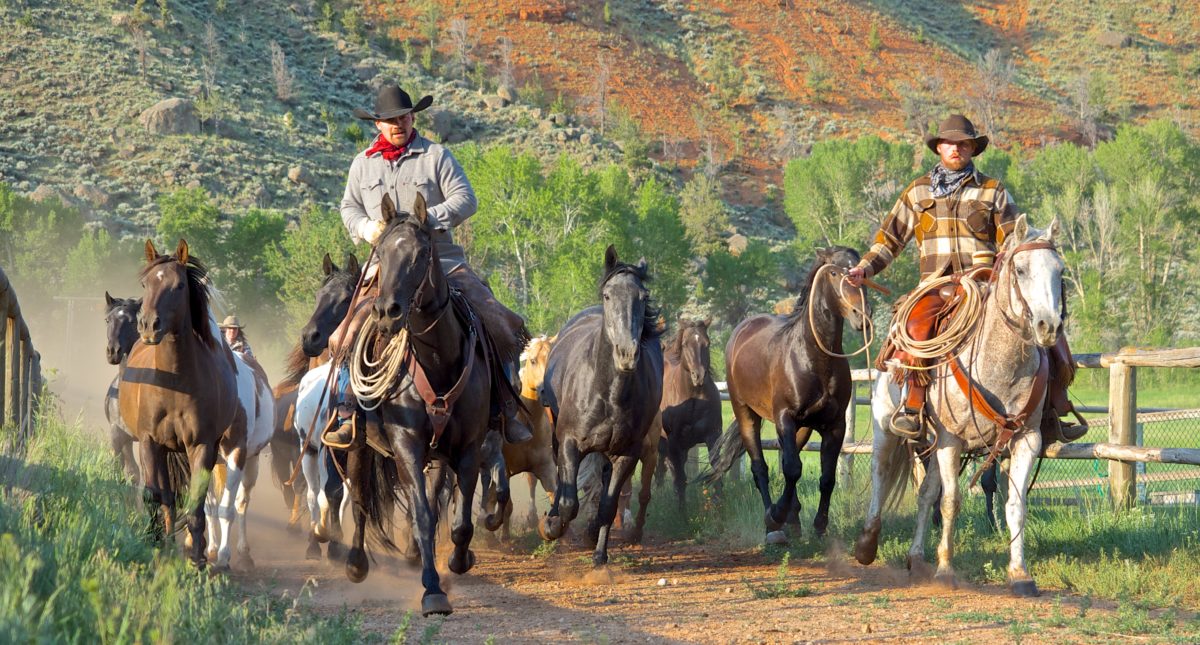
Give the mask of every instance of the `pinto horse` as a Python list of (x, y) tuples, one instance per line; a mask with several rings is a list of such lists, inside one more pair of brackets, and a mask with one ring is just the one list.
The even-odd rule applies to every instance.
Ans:
[(712, 376), (709, 334), (710, 320), (697, 321), (680, 318), (676, 335), (668, 345), (665, 354), (663, 395), (661, 405), (663, 437), (659, 441), (659, 470), (661, 483), (664, 461), (673, 474), (675, 491), (680, 512), (685, 513), (687, 480), (684, 466), (689, 450), (702, 442), (708, 446), (710, 461), (713, 457), (721, 431), (721, 397)]
[[(1046, 349), (1054, 346), (1063, 324), (1062, 275), (1064, 264), (1055, 246), (1057, 219), (1044, 232), (1030, 227), (1022, 214), (1001, 247), (974, 335), (952, 351), (933, 372), (927, 403), (927, 420), (935, 434), (933, 456), (919, 490), (916, 530), (908, 555), (909, 571), (924, 569), (924, 543), (933, 507), (941, 494), (942, 532), (934, 580), (952, 587), (957, 583), (952, 565), (954, 525), (961, 501), (958, 482), (963, 454), (988, 454), (997, 459), (1005, 448), (1010, 454), (1006, 523), (1011, 534), (1008, 573), (1011, 592), (1019, 596), (1034, 596), (1039, 593), (1023, 558), (1026, 498), (1042, 443), (1040, 425), (1046, 388)], [(868, 565), (876, 558), (883, 506), (901, 494), (911, 459), (908, 447), (886, 428), (902, 394), (890, 372), (879, 375), (871, 397), (874, 434), (872, 460), (872, 495), (864, 527), (855, 547), (856, 560)]]
[[(107, 338), (106, 356), (109, 364), (122, 366), (138, 338), (137, 324), (138, 314), (142, 304), (141, 298), (130, 298), (126, 299), (114, 298), (106, 291), (106, 307), (105, 318)], [(121, 418), (118, 403), (118, 387), (120, 379), (119, 373), (113, 380), (106, 392), (104, 410), (109, 426), (109, 436), (111, 448), (121, 461), (129, 480), (136, 485), (140, 485), (140, 473), (133, 451), (134, 436)]]
[[(148, 239), (145, 248), (147, 263), (139, 275), (145, 292), (138, 322), (141, 342), (134, 345), (121, 372), (118, 397), (121, 418), (139, 441), (146, 500), (156, 518), (161, 512), (163, 535), (170, 536), (174, 530), (177, 487), (185, 484), (189, 475), (168, 466), (167, 452), (185, 452), (190, 470), (190, 515), (191, 561), (200, 569), (207, 564), (205, 544), (205, 499), (218, 456), (224, 456), (228, 472), (219, 507), (222, 524), (233, 516), (233, 505), (247, 460), (247, 413), (239, 398), (238, 366), (230, 348), (221, 341), (209, 310), (209, 293), (204, 265), (190, 255), (187, 243), (181, 239), (174, 255), (159, 255)], [(217, 568), (228, 569), (230, 552), (226, 547), (218, 553)]]
[[(743, 450), (750, 454), (752, 475), (763, 502), (768, 543), (783, 543), (787, 539), (781, 528), (791, 513), (800, 511), (796, 487), (802, 472), (799, 449), (806, 444), (814, 428), (821, 434), (820, 500), (813, 526), (818, 535), (824, 535), (828, 525), (828, 512), (836, 477), (837, 463), (845, 434), (845, 410), (851, 399), (852, 385), (848, 359), (841, 356), (844, 319), (860, 330), (871, 313), (861, 290), (852, 289), (844, 279), (847, 271), (859, 262), (858, 252), (842, 246), (819, 250), (793, 312), (787, 316), (757, 315), (742, 321), (732, 333), (726, 349), (728, 390), (735, 420), (721, 436), (709, 482), (730, 469)], [(771, 500), (767, 465), (761, 447), (761, 426), (763, 418), (773, 421), (778, 434), (781, 466), (785, 479), (782, 495), (774, 504)]]
[(355, 531), (346, 569), (348, 578), (358, 583), (368, 574), (368, 561), (364, 547), (364, 530), (369, 519), (388, 545), (384, 515), (392, 504), (399, 503), (410, 510), (422, 567), (422, 614), (452, 614), (450, 603), (441, 585), (434, 555), (441, 482), (447, 479), (434, 473), (444, 464), (456, 474), (459, 503), (454, 506), (450, 535), (453, 546), (448, 563), (450, 571), (463, 575), (475, 564), (475, 556), (469, 547), (474, 531), (471, 513), (481, 467), (481, 445), (488, 430), (492, 373), (482, 325), (461, 294), (452, 290), (438, 255), (424, 198), (418, 194), (411, 214), (398, 215), (389, 195), (382, 202), (385, 229), (377, 242), (379, 293), (373, 304), (373, 322), (368, 322), (360, 333), (370, 333), (372, 325), (380, 341), (387, 342), (403, 332), (408, 336), (402, 368), (391, 376), (393, 386), (378, 408), (379, 431), (394, 457), (399, 495), (392, 483), (381, 476), (380, 455), (367, 446), (350, 452), (347, 477), (354, 504)]
[(579, 512), (579, 465), (584, 456), (595, 452), (604, 457), (600, 506), (588, 532), (597, 536), (593, 562), (598, 567), (608, 562), (607, 544), (622, 490), (645, 451), (645, 439), (657, 417), (662, 394), (662, 353), (657, 322), (658, 312), (645, 285), (649, 278), (644, 258), (636, 266), (621, 262), (613, 245), (606, 249), (600, 291), (602, 305), (586, 309), (569, 320), (559, 333), (549, 357), (541, 399), (552, 412), (557, 448), (558, 474), (553, 506), (541, 522), (541, 534), (548, 539), (558, 539)]

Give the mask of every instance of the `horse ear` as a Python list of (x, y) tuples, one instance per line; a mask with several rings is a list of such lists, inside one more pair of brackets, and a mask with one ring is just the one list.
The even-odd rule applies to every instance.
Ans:
[(1060, 223), (1057, 215), (1055, 215), (1050, 224), (1042, 236), (1042, 239), (1054, 244), (1061, 231)]
[(828, 263), (830, 261), (832, 253), (832, 249), (827, 247), (817, 246), (816, 249), (816, 258), (820, 264)]
[(329, 253), (325, 253), (322, 262), (322, 270), (324, 275), (328, 276), (337, 271), (336, 265), (334, 265)]
[(105, 292), (106, 306), (111, 308), (115, 301), (111, 296), (107, 290)]
[(346, 259), (347, 270), (353, 275), (357, 275), (361, 273), (361, 268), (357, 258), (353, 253), (347, 252)]
[(381, 205), (381, 211), (384, 223), (389, 223), (396, 217), (396, 209), (389, 193), (385, 192)]
[(644, 256), (639, 259), (637, 266), (640, 272), (644, 272), (647, 270), (648, 266), (646, 258)]
[(710, 327), (711, 327), (712, 321), (712, 316), (710, 315), (703, 320), (703, 324), (706, 329)]
[(619, 261), (619, 257), (615, 248), (611, 243), (605, 251), (605, 274), (610, 273), (616, 266)]
[(152, 262), (159, 256), (151, 240), (147, 238), (145, 246), (145, 253), (147, 264)]
[(179, 241), (177, 248), (175, 252), (175, 256), (181, 264), (187, 264), (189, 257), (189, 248), (185, 239), (181, 238)]
[(1027, 215), (1023, 213), (1018, 216), (1013, 228), (1013, 232), (1008, 241), (1010, 245), (1019, 245), (1024, 241), (1028, 234), (1029, 227)]
[(549, 337), (548, 342), (551, 344), (555, 343), (557, 339), (558, 334), (552, 335), (554, 336)]
[(422, 226), (427, 226), (428, 213), (426, 200), (420, 192), (418, 192), (414, 200), (413, 209), (413, 214)]

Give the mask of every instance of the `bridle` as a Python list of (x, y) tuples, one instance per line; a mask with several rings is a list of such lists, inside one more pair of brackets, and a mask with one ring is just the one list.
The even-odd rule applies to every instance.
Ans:
[[(1015, 275), (1015, 270), (1012, 265), (1016, 255), (1023, 252), (1038, 250), (1051, 250), (1057, 252), (1057, 248), (1053, 242), (1046, 240), (1036, 240), (1020, 244), (1010, 251), (998, 255), (997, 260), (998, 268), (993, 272), (989, 282), (993, 287), (998, 286), (1000, 273), (1004, 272), (1009, 274), (1009, 286), (1021, 308), (1023, 320), (1014, 320), (1007, 311), (1001, 311), (1001, 318), (1010, 329), (1026, 344), (1035, 344), (1032, 336), (1033, 322), (1031, 310)], [(1060, 298), (1060, 307), (1061, 313), (1065, 314), (1065, 300)]]
[[(842, 292), (842, 284), (849, 284), (848, 274), (843, 272), (836, 264), (824, 263), (817, 271), (819, 275), (815, 276), (812, 283), (807, 301), (807, 312), (810, 331), (819, 349), (829, 356), (840, 358), (849, 358), (868, 351), (873, 341), (873, 322), (865, 307), (866, 299), (863, 287), (857, 287), (860, 299), (864, 305), (861, 309), (854, 303), (845, 298)], [(863, 322), (864, 343), (860, 349), (848, 354), (835, 352), (826, 347), (816, 330), (813, 310), (818, 283), (818, 279), (828, 280), (833, 288), (844, 317), (847, 310), (858, 314)], [(869, 354), (867, 364), (870, 365)]]

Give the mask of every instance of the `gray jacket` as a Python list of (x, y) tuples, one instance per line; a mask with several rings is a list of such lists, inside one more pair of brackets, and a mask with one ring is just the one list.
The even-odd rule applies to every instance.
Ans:
[(446, 269), (466, 263), (463, 249), (454, 243), (451, 230), (473, 215), (477, 209), (477, 199), (464, 171), (448, 149), (425, 138), (418, 133), (403, 155), (394, 162), (387, 162), (380, 152), (368, 157), (360, 153), (353, 159), (340, 209), (341, 217), (354, 242), (361, 242), (360, 228), (369, 220), (382, 220), (381, 205), (385, 189), (399, 212), (410, 210), (418, 192), (425, 197), (439, 255)]

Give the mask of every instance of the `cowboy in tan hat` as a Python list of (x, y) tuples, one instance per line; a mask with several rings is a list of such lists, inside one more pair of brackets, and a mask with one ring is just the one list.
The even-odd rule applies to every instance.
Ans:
[(226, 341), (232, 350), (248, 356), (253, 357), (253, 353), (244, 332), (244, 327), (236, 315), (228, 315), (219, 326)]
[[(847, 277), (854, 287), (883, 271), (915, 236), (918, 245), (921, 283), (967, 270), (975, 263), (990, 264), (1004, 238), (1012, 232), (1019, 211), (1001, 180), (985, 176), (974, 167), (973, 158), (985, 151), (989, 142), (988, 137), (980, 134), (966, 117), (956, 114), (944, 119), (937, 132), (926, 138), (925, 143), (940, 159), (929, 173), (916, 179), (904, 190), (872, 239), (872, 245)], [(921, 416), (929, 379), (927, 372), (909, 369), (906, 378), (909, 388), (904, 408), (893, 418), (892, 429), (902, 436), (917, 437), (921, 432)], [(920, 296), (905, 324), (909, 336), (915, 340), (930, 340), (945, 303), (937, 290)], [(1071, 409), (1066, 393), (1069, 377), (1051, 379), (1049, 398), (1058, 415), (1045, 415), (1050, 423)], [(1051, 354), (1052, 375), (1062, 370), (1073, 371), (1065, 335), (1059, 335), (1059, 344)], [(893, 357), (903, 365), (918, 368), (926, 366), (924, 361), (897, 349)], [(1047, 438), (1072, 440), (1082, 435), (1069, 425)]]
[[(476, 213), (477, 199), (463, 169), (448, 149), (423, 137), (414, 127), (414, 115), (432, 105), (434, 97), (426, 96), (414, 103), (408, 93), (393, 83), (380, 88), (374, 110), (356, 109), (353, 114), (360, 119), (372, 121), (379, 134), (366, 151), (354, 156), (340, 209), (343, 222), (354, 241), (375, 244), (384, 229), (382, 203), (385, 193), (399, 210), (410, 208), (419, 192), (426, 201), (433, 239), (443, 268), (451, 284), (464, 294), (493, 340), (498, 354), (493, 364), (500, 365), (512, 364), (520, 354), (529, 337), (522, 318), (497, 301), (489, 288), (468, 265), (463, 248), (454, 243), (452, 230)], [(493, 400), (502, 415), (505, 439), (511, 443), (519, 443), (532, 437), (531, 431), (516, 415), (518, 403), (509, 389), (496, 383), (502, 374), (493, 375)], [(325, 439), (328, 444), (349, 443), (349, 430), (344, 427)], [(375, 270), (373, 265), (363, 269), (369, 273)]]

